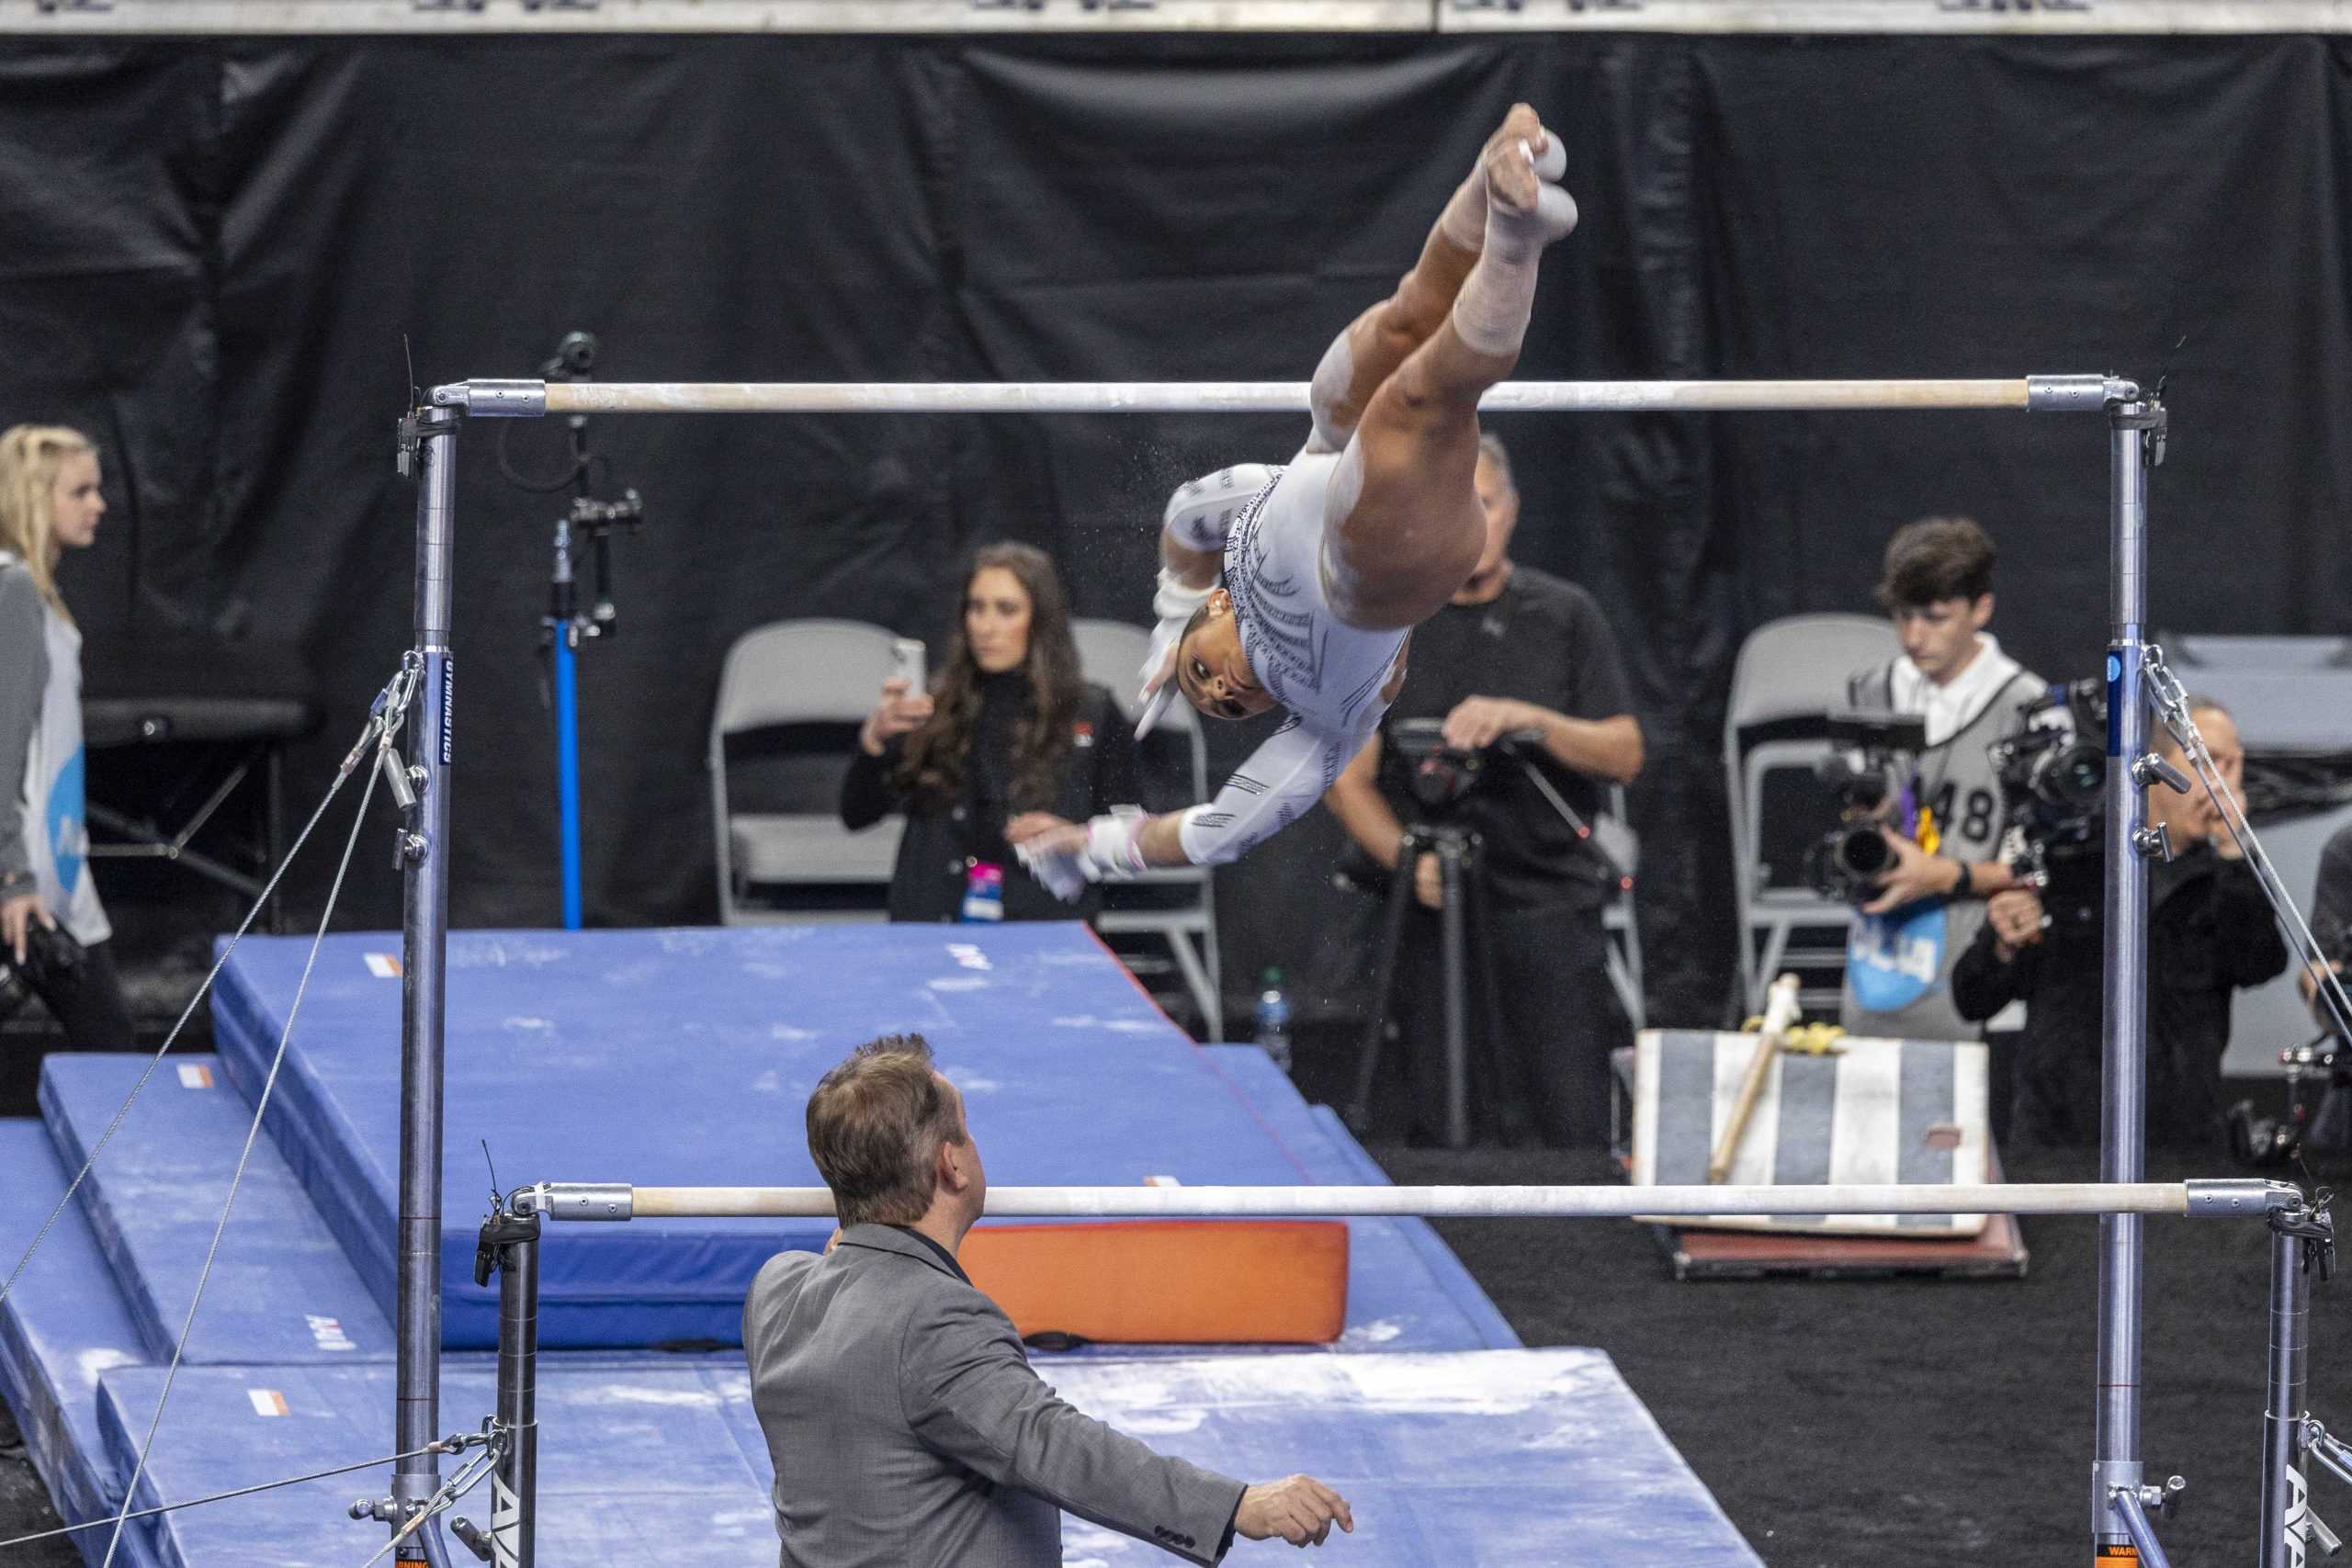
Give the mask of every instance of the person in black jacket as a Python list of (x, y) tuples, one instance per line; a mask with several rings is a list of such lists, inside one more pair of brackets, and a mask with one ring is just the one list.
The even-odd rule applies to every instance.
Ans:
[[(2258, 884), (2200, 783), (2186, 796), (2159, 785), (2148, 794), (2147, 820), (2168, 828), (2176, 855), (2151, 864), (2148, 942), (2146, 1124), (2151, 1145), (2223, 1147), (2221, 1063), (2228, 1043), (2233, 992), (2281, 974), (2288, 956)], [(1962, 1019), (1984, 1021), (2015, 999), (2029, 1007), (2015, 1066), (2011, 1142), (2023, 1145), (2082, 1145), (2098, 1141), (2101, 1113), (2101, 1064), (2103, 881), (2096, 858), (2057, 863), (2045, 897), (2022, 887), (1995, 895), (1984, 925), (1952, 971), (1952, 998)], [(2220, 705), (2198, 699), (2191, 712), (2223, 777), (2242, 798), (2243, 755), (2234, 724)], [(2159, 731), (2158, 746), (2169, 761), (2188, 771), (2169, 734)]]
[(864, 727), (842, 787), (839, 812), (849, 829), (864, 829), (896, 809), (907, 817), (888, 897), (888, 918), (899, 921), (956, 921), (975, 882), (1002, 876), (1002, 918), (1012, 919), (1091, 919), (1101, 906), (1098, 887), (1074, 910), (1032, 879), (1006, 842), (1006, 829), (1016, 821), (1047, 827), (1085, 818), (1137, 801), (1133, 739), (1109, 691), (1083, 680), (1062, 587), (1049, 558), (1026, 544), (998, 543), (978, 549), (967, 579), (959, 629), (928, 693), (910, 693), (903, 679), (890, 679)]

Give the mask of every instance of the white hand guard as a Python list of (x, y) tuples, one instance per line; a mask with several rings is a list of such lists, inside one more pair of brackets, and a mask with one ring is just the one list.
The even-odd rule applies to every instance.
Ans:
[(1080, 869), (1077, 853), (1050, 851), (1034, 840), (1014, 845), (1017, 857), (1034, 878), (1064, 902), (1076, 902), (1083, 893), (1088, 880)]
[(1035, 840), (1016, 846), (1016, 852), (1032, 875), (1065, 902), (1076, 902), (1089, 883), (1128, 880), (1147, 870), (1141, 849), (1141, 833), (1148, 818), (1137, 812), (1095, 816), (1084, 826), (1087, 837), (1083, 847), (1066, 851), (1046, 849)]

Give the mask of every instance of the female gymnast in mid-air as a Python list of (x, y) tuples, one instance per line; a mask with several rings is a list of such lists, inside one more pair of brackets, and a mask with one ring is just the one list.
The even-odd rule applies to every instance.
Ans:
[(1102, 815), (1080, 826), (1033, 816), (1015, 819), (1007, 834), (1034, 874), (1069, 900), (1091, 883), (1133, 876), (1150, 867), (1232, 862), (1306, 812), (1369, 739), (1403, 679), (1409, 629), (1448, 601), (1480, 558), (1487, 530), (1474, 487), (1479, 397), (1513, 369), (1528, 323), (1542, 251), (1575, 227), (1577, 208), (1561, 185), (1566, 150), (1525, 104), (1513, 107), (1447, 206), (1395, 294), (1363, 312), (1329, 347), (1313, 377), (1311, 439), (1288, 466), (1238, 465), (1185, 484), (1165, 512), (1155, 631), (1144, 673), (1147, 728), (1175, 690), (1208, 716), (1238, 719), (1282, 706), (1288, 717), (1207, 803), (1161, 816)]

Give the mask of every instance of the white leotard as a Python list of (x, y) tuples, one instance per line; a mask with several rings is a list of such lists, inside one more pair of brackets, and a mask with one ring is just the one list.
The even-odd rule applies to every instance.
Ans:
[[(1181, 491), (1169, 527), (1201, 548), (1219, 517), (1231, 518), (1223, 538), (1223, 581), (1231, 598), (1244, 655), (1261, 685), (1289, 713), (1284, 724), (1232, 774), (1214, 800), (1183, 812), (1180, 840), (1193, 863), (1224, 863), (1240, 856), (1310, 809), (1370, 739), (1387, 705), (1381, 694), (1405, 646), (1406, 629), (1363, 629), (1340, 620), (1329, 604), (1326, 536), (1353, 498), (1335, 498), (1334, 488), (1352, 488), (1344, 455), (1308, 448), (1283, 468), (1241, 468), (1209, 476)], [(1232, 505), (1238, 483), (1258, 483), (1238, 512)]]

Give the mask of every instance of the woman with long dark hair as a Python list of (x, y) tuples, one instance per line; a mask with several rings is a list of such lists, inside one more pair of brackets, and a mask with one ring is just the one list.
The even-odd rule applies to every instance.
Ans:
[(134, 1046), (133, 1029), (108, 945), (111, 929), (89, 873), (85, 804), (79, 630), (57, 589), (54, 571), (62, 552), (91, 546), (105, 511), (96, 448), (86, 437), (66, 427), (23, 424), (0, 433), (0, 961), (42, 998), (75, 1049), (122, 1051)]
[(967, 908), (985, 917), (1001, 898), (1005, 919), (1091, 918), (1100, 905), (1099, 892), (1074, 910), (1029, 877), (1006, 842), (1007, 827), (1077, 822), (1137, 798), (1132, 738), (1109, 691), (1083, 680), (1062, 586), (1048, 557), (1026, 544), (999, 543), (980, 547), (966, 578), (958, 628), (928, 693), (910, 692), (902, 679), (887, 681), (844, 781), (840, 810), (846, 826), (862, 829), (895, 809), (907, 815), (888, 904), (892, 920), (956, 920)]

